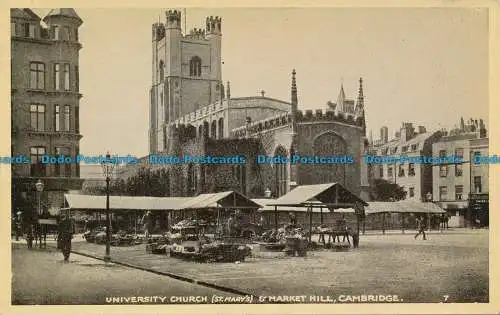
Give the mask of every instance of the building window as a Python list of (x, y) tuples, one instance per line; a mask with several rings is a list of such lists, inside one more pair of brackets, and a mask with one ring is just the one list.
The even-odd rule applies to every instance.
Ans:
[(439, 168), (440, 177), (447, 177), (448, 171), (448, 166), (446, 165), (440, 165)]
[(392, 149), (391, 147), (391, 154), (395, 154), (397, 151), (397, 147), (393, 147)]
[(76, 92), (79, 92), (79, 67), (77, 66), (75, 66), (75, 86)]
[[(275, 172), (276, 190), (277, 196), (275, 197), (280, 197), (285, 194), (286, 194), (287, 190), (287, 164), (285, 163), (282, 163), (278, 164), (274, 164)], [(287, 153), (285, 149), (283, 147), (279, 147), (277, 148), (275, 156), (278, 156), (287, 157)]]
[(29, 37), (31, 38), (35, 38), (36, 36), (36, 27), (35, 25), (29, 24)]
[(402, 146), (402, 152), (405, 153), (408, 151), (408, 146), (404, 146), (403, 148)]
[(388, 177), (392, 177), (393, 175), (393, 170), (392, 166), (388, 166)]
[(439, 187), (439, 197), (440, 201), (448, 200), (447, 199), (447, 188), (446, 186), (443, 186)]
[(456, 164), (455, 167), (455, 176), (457, 177), (461, 177), (463, 174), (463, 165), (461, 164)]
[(70, 41), (70, 28), (67, 26), (66, 25), (63, 29), (63, 38), (61, 38), (65, 41)]
[[(71, 177), (71, 165), (70, 163), (66, 163), (60, 164), (56, 163), (54, 166), (54, 170), (55, 176), (70, 177)], [(55, 149), (55, 153), (56, 157), (61, 156), (69, 156), (69, 151), (71, 151), (67, 148), (61, 147), (56, 147)]]
[(463, 185), (456, 185), (455, 188), (455, 199), (458, 200), (462, 200), (463, 198)]
[(44, 177), (46, 174), (46, 169), (45, 164), (42, 164), (41, 161), (42, 156), (46, 154), (46, 152), (45, 147), (32, 147), (30, 148), (31, 168), (30, 173), (32, 177)]
[(193, 164), (189, 164), (188, 167), (188, 194), (192, 194), (196, 192), (196, 169)]
[(70, 89), (70, 66), (69, 64), (65, 64), (64, 67), (64, 87), (65, 91), (69, 91)]
[(54, 64), (54, 72), (53, 81), (55, 91), (60, 89), (60, 64)]
[(22, 26), (23, 36), (25, 37), (29, 37), (29, 23), (23, 23)]
[(379, 177), (382, 178), (384, 177), (384, 171), (383, 166), (380, 166), (379, 169)]
[(439, 153), (439, 157), (445, 157), (446, 155), (446, 150), (440, 150)]
[(60, 131), (60, 107), (59, 105), (55, 105), (54, 114), (54, 129), (56, 132)]
[(30, 108), (30, 120), (31, 130), (34, 131), (45, 131), (45, 105), (41, 105), (35, 104), (37, 105), (31, 105)]
[(201, 76), (201, 59), (197, 56), (193, 57), (192, 57), (190, 61), (190, 76)]
[(70, 105), (65, 105), (64, 108), (64, 131), (69, 132), (70, 130), (70, 116), (71, 110)]
[(218, 138), (221, 139), (224, 137), (224, 119), (222, 118), (220, 118), (218, 122)]
[(463, 148), (457, 148), (455, 151), (455, 156), (460, 157), (458, 158), (463, 158), (464, 150)]
[(405, 176), (404, 167), (403, 165), (399, 165), (398, 176), (399, 177), (403, 177)]
[(418, 145), (417, 144), (413, 144), (412, 146), (411, 144), (411, 151), (417, 151)]
[(164, 61), (162, 60), (160, 60), (159, 66), (159, 70), (160, 82), (164, 82)]
[(73, 29), (75, 30), (75, 41), (78, 42), (79, 40), (79, 35), (78, 28)]
[(474, 192), (477, 193), (481, 193), (482, 191), (481, 176), (474, 176)]
[(45, 89), (45, 65), (44, 63), (36, 62), (31, 62), (30, 65), (30, 88), (33, 89)]
[(54, 40), (59, 40), (59, 26), (57, 25), (53, 25), (51, 28), (51, 38)]
[(409, 168), (408, 171), (408, 176), (415, 176), (415, 167), (414, 163), (409, 163), (408, 168)]
[(74, 117), (75, 129), (75, 133), (79, 134), (79, 106), (76, 106), (74, 109)]
[(215, 119), (213, 122), (212, 120), (211, 126), (210, 135), (211, 133), (210, 138), (215, 139), (216, 139), (217, 133), (216, 135), (217, 129), (217, 123)]
[(16, 23), (12, 22), (11, 23), (11, 36), (15, 36), (17, 35), (16, 30)]
[(412, 196), (413, 198), (415, 193), (414, 190), (416, 190), (412, 187), (410, 188), (409, 189), (409, 195), (410, 199)]
[(473, 155), (473, 158), (472, 163), (476, 166), (480, 165), (479, 163), (481, 155), (481, 152), (479, 151), (475, 151)]
[(386, 148), (382, 150), (382, 155), (387, 155), (388, 153), (388, 148)]

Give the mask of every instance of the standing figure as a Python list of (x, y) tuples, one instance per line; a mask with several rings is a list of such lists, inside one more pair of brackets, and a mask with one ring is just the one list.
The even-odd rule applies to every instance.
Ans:
[(58, 243), (63, 254), (65, 262), (69, 261), (69, 258), (71, 250), (71, 243), (73, 236), (74, 232), (74, 226), (72, 222), (67, 214), (63, 213), (61, 216), (61, 219), (58, 226)]
[(142, 220), (143, 228), (144, 230), (146, 243), (148, 242), (151, 232), (152, 234), (153, 228), (153, 219), (151, 211), (147, 211), (145, 215), (143, 216)]
[(295, 215), (291, 212), (289, 212), (290, 223), (294, 228), (297, 224), (297, 220)]
[(421, 233), (423, 236), (423, 240), (426, 240), (426, 236), (425, 231), (426, 230), (425, 221), (424, 219), (419, 217), (416, 221), (418, 230), (418, 233), (417, 233), (414, 238), (416, 239)]

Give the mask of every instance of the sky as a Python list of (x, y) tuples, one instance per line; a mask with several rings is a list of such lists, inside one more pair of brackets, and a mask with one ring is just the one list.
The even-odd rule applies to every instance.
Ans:
[[(460, 118), (483, 118), (488, 125), (488, 9), (446, 8), (269, 8), (264, 9), (218, 8), (203, 9), (188, 8), (186, 18), (187, 29), (204, 28), (206, 16), (222, 16), (222, 38), (223, 82), (231, 81), (231, 97), (258, 96), (261, 90), (266, 91), (266, 96), (290, 101), (291, 70), (296, 68), (299, 103), (299, 109), (323, 109), (329, 100), (335, 102), (342, 82), (348, 98), (356, 99), (359, 76), (364, 80), (365, 109), (368, 132), (373, 130), (373, 139), (379, 139), (381, 126), (388, 126), (390, 136), (399, 129), (402, 122), (412, 122), (432, 130), (450, 128), (459, 123)], [(152, 23), (165, 20), (164, 11), (171, 8), (108, 8), (102, 9), (76, 8), (77, 12), (84, 21), (79, 36), (84, 48), (80, 52), (80, 90), (83, 95), (80, 104), (81, 153), (91, 155), (103, 154), (108, 151), (115, 154), (141, 156), (148, 154), (149, 88), (151, 84)], [(42, 18), (50, 9), (33, 9)]]

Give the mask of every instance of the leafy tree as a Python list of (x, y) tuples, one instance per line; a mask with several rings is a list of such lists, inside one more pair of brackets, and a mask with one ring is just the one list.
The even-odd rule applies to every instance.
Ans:
[(375, 179), (372, 184), (371, 191), (371, 199), (375, 201), (396, 201), (405, 199), (406, 195), (406, 191), (402, 187), (397, 184), (393, 183), (383, 179)]

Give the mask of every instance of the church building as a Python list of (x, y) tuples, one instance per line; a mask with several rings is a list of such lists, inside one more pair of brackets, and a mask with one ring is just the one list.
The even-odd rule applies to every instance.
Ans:
[[(166, 23), (155, 23), (152, 28), (153, 73), (150, 93), (149, 154), (213, 156), (241, 155), (246, 157), (247, 163), (230, 165), (226, 164), (202, 164), (148, 165), (153, 168), (161, 168), (169, 173), (169, 196), (187, 196), (233, 189), (253, 198), (263, 197), (266, 190), (270, 190), (273, 198), (282, 196), (298, 185), (338, 182), (359, 196), (368, 185), (367, 172), (362, 170), (361, 157), (367, 147), (363, 87), (363, 80), (359, 79), (359, 90), (356, 102), (346, 99), (343, 86), (336, 104), (329, 103), (324, 109), (300, 111), (296, 70), (291, 71), (291, 83), (290, 100), (279, 100), (266, 96), (264, 91), (260, 96), (232, 97), (229, 82), (222, 83), (221, 63), (222, 18), (218, 17), (206, 17), (205, 29), (194, 29), (184, 35), (181, 26), (181, 12), (174, 10), (166, 11)], [(352, 156), (353, 162), (345, 164), (259, 164), (256, 160), (256, 155), (277, 156)]]

